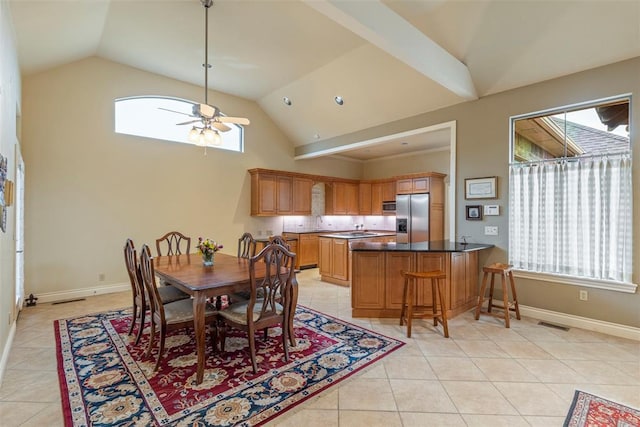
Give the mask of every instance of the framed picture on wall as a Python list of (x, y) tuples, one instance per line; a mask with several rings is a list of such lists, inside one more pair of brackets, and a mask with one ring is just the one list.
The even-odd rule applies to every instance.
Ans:
[(497, 198), (497, 177), (471, 178), (465, 179), (465, 199), (493, 199)]
[(466, 219), (469, 220), (481, 220), (482, 218), (482, 206), (480, 205), (466, 205)]

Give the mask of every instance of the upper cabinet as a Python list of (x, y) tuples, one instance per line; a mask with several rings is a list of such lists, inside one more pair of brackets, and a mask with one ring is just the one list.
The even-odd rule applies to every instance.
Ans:
[(293, 215), (312, 215), (312, 188), (314, 183), (312, 179), (297, 177), (292, 177), (293, 191)]
[[(363, 198), (361, 194), (361, 215), (383, 215), (382, 206), (383, 202), (391, 201), (395, 201), (396, 189), (396, 183), (394, 179), (387, 179), (385, 180), (366, 181), (370, 186), (370, 194), (369, 198), (370, 206), (369, 210), (365, 213), (362, 202)], [(361, 192), (362, 190), (362, 182), (361, 184)]]
[(360, 215), (372, 215), (372, 183), (367, 181), (361, 181), (359, 185), (359, 211)]
[(359, 183), (355, 182), (335, 181), (325, 185), (325, 215), (360, 215)]
[(395, 201), (396, 194), (431, 193), (432, 218), (437, 221), (443, 216), (444, 204), (444, 174), (436, 173), (424, 173), (404, 175), (386, 179), (362, 181), (265, 169), (251, 169), (251, 215), (256, 216), (298, 215), (307, 216), (312, 214), (312, 188), (315, 182), (325, 183), (325, 215), (383, 215), (382, 206), (383, 202)]
[(311, 215), (311, 188), (313, 184), (312, 180), (308, 178), (293, 176), (289, 174), (266, 170), (256, 169), (248, 170), (251, 174), (251, 215), (256, 216), (299, 215)]
[(397, 194), (407, 194), (422, 193), (426, 193), (430, 192), (430, 177), (416, 177), (414, 178), (399, 179), (396, 183)]
[(446, 175), (439, 173), (430, 172), (428, 173), (420, 173), (400, 176), (396, 177), (396, 194), (432, 193), (434, 190), (435, 185), (435, 191), (440, 191)]

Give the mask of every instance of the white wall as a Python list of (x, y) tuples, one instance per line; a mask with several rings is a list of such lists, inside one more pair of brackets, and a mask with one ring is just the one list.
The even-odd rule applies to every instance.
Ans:
[[(21, 83), (17, 60), (14, 35), (8, 3), (3, 1), (0, 4), (0, 154), (8, 158), (8, 173), (7, 178), (15, 182), (15, 165), (18, 129), (16, 129), (17, 118), (21, 103), (20, 90)], [(0, 381), (4, 370), (10, 336), (17, 314), (15, 307), (15, 243), (14, 239), (15, 229), (15, 205), (7, 208), (6, 232), (0, 232)]]
[[(266, 168), (320, 174), (331, 174), (348, 178), (358, 178), (362, 171), (351, 162), (332, 159), (294, 161), (292, 144), (255, 102), (212, 91), (209, 97), (229, 115), (248, 117), (252, 124), (245, 129), (245, 153), (209, 149), (205, 157), (203, 149), (193, 146), (117, 134), (113, 132), (113, 102), (115, 98), (143, 94), (165, 95), (197, 100), (201, 98), (201, 88), (98, 58), (93, 57), (24, 78), (23, 154), (27, 166), (25, 260), (26, 292), (38, 295), (67, 292), (125, 283), (127, 278), (123, 262), (122, 248), (127, 237), (131, 237), (138, 248), (144, 243), (153, 244), (156, 238), (171, 230), (178, 230), (189, 236), (214, 238), (225, 245), (223, 252), (235, 254), (238, 237), (245, 231), (274, 229), (278, 233), (282, 226), (282, 219), (250, 217), (250, 176), (246, 170), (253, 168)], [(100, 273), (106, 275), (104, 283), (97, 280)]]

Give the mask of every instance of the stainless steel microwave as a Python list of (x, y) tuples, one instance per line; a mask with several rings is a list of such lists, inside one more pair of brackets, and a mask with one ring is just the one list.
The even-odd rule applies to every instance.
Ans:
[(382, 210), (383, 214), (395, 214), (396, 212), (396, 202), (394, 201), (384, 201), (382, 204)]

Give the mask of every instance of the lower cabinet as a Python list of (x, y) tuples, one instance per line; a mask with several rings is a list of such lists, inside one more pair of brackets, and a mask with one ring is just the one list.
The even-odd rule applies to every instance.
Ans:
[(352, 257), (352, 269), (362, 282), (366, 282), (368, 286), (352, 287), (352, 307), (359, 306), (361, 309), (377, 311), (380, 307), (384, 306), (385, 298), (385, 273), (384, 253), (376, 252), (359, 252), (357, 257)]
[(377, 242), (384, 242), (395, 241), (395, 236), (376, 236), (359, 239), (353, 239), (322, 237), (319, 238), (319, 272), (321, 276), (321, 280), (328, 282), (345, 286), (350, 286), (353, 275), (353, 266), (352, 253), (350, 250), (350, 243), (358, 241)]
[(319, 254), (320, 258), (319, 269), (321, 280), (332, 283), (349, 286), (349, 239), (319, 237)]
[[(447, 276), (445, 283), (445, 303), (448, 317), (453, 317), (476, 306), (478, 294), (478, 252), (435, 252), (357, 251), (352, 253), (352, 275), (351, 279), (352, 297), (352, 317), (368, 317), (399, 318), (402, 302), (404, 281), (400, 271), (420, 271), (441, 270), (446, 272)], [(430, 281), (423, 281), (419, 284), (414, 303), (421, 305), (432, 305), (432, 295)]]
[(298, 268), (315, 267), (319, 264), (319, 235), (314, 233), (283, 233), (283, 237), (288, 238), (292, 238), (297, 240), (297, 260)]

